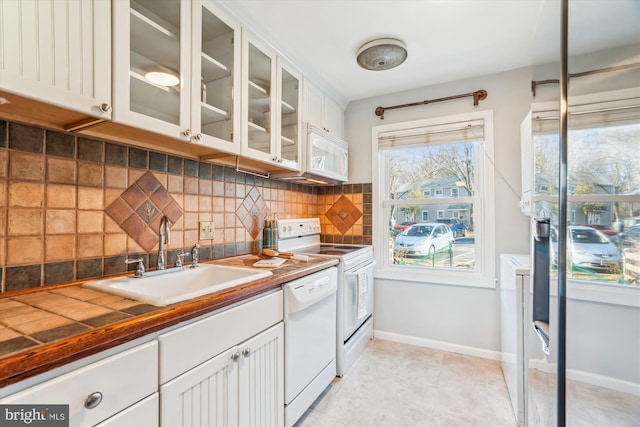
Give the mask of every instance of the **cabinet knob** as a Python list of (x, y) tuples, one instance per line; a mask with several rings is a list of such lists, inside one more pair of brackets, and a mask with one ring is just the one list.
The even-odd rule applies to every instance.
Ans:
[(85, 408), (90, 409), (92, 409), (96, 407), (101, 403), (103, 396), (101, 392), (94, 392), (92, 393), (86, 397), (84, 404)]
[(107, 113), (111, 112), (112, 108), (109, 103), (101, 103), (99, 107), (102, 112)]
[(242, 353), (245, 358), (248, 358), (250, 356), (251, 350), (250, 348), (245, 348), (247, 349), (244, 349)]
[(239, 360), (240, 356), (241, 355), (237, 352), (233, 354), (232, 354), (231, 358), (233, 362), (237, 362)]
[(191, 137), (191, 131), (188, 129), (184, 130), (179, 134), (184, 138), (188, 138), (187, 139)]
[(198, 142), (200, 142), (201, 141), (203, 137), (201, 133), (200, 133), (193, 135), (193, 139)]

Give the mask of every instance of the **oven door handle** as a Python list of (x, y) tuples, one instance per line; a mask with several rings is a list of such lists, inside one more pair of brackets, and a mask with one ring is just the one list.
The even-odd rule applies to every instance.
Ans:
[(347, 277), (351, 277), (356, 276), (363, 270), (367, 268), (375, 266), (377, 263), (376, 261), (372, 261), (364, 266), (359, 268), (358, 269), (351, 272), (346, 272), (343, 274)]

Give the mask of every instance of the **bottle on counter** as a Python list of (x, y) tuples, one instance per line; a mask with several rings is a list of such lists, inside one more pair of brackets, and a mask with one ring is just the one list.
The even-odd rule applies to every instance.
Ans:
[(277, 249), (277, 220), (274, 214), (269, 214), (265, 222), (263, 230), (263, 249)]

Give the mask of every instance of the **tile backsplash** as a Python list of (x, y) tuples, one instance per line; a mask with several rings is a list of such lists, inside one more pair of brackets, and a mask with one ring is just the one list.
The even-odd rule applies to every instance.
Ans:
[[(163, 214), (171, 221), (171, 241), (168, 247), (168, 265), (174, 265), (178, 253), (200, 243), (200, 256), (203, 260), (259, 251), (264, 219), (271, 212), (279, 218), (321, 217), (323, 241), (331, 243), (371, 244), (371, 184), (349, 184), (327, 187), (312, 187), (259, 177), (220, 165), (43, 128), (0, 120), (0, 264), (2, 281), (1, 290), (7, 291), (99, 277), (126, 271), (125, 258), (143, 256), (146, 266), (155, 267), (157, 261), (158, 223)], [(199, 241), (199, 221), (214, 221), (215, 239)]]

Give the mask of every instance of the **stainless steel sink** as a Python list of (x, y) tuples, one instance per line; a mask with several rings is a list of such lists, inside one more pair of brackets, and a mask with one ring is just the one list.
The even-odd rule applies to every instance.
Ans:
[(82, 285), (84, 287), (136, 300), (156, 306), (164, 306), (209, 294), (264, 278), (272, 275), (271, 271), (246, 268), (204, 264), (200, 264), (198, 268), (190, 268), (186, 267), (182, 270), (165, 274), (139, 278), (133, 277), (133, 275), (87, 282)]

